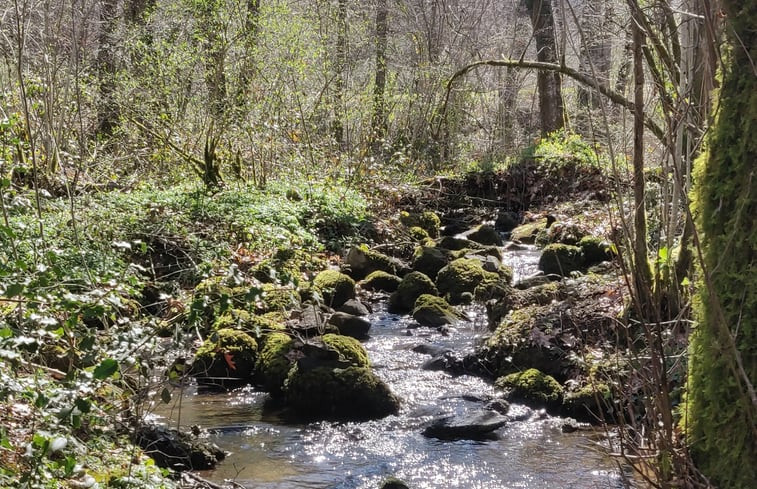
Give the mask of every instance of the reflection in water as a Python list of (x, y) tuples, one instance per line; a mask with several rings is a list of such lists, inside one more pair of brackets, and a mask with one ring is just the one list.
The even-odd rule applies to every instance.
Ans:
[[(409, 321), (379, 310), (370, 317), (372, 323), (371, 338), (365, 344), (377, 373), (403, 401), (400, 415), (363, 423), (318, 422), (302, 425), (286, 423), (264, 405), (268, 395), (246, 388), (228, 393), (204, 394), (188, 388), (178, 405), (162, 407), (158, 414), (186, 426), (198, 425), (210, 431), (209, 439), (233, 454), (215, 470), (202, 473), (204, 477), (219, 481), (230, 479), (246, 487), (260, 489), (358, 489), (378, 488), (381, 480), (391, 475), (401, 478), (417, 489), (446, 488), (487, 489), (510, 488), (624, 488), (616, 465), (599, 451), (592, 448), (584, 433), (564, 434), (559, 431), (559, 421), (549, 418), (512, 422), (500, 430), (498, 439), (483, 441), (442, 441), (425, 438), (420, 434), (425, 424), (436, 417), (454, 412), (462, 413), (479, 405), (471, 399), (497, 396), (492, 386), (480, 379), (467, 376), (453, 377), (442, 372), (418, 369), (430, 357), (411, 351), (414, 346), (426, 342), (460, 351), (468, 350), (483, 334), (483, 313), (471, 323), (462, 325), (446, 337), (425, 328), (412, 330), (413, 336), (407, 336)], [(523, 267), (515, 267), (519, 277), (528, 273)], [(527, 269), (533, 270), (533, 251), (525, 255), (532, 263)], [(513, 406), (512, 412), (525, 412), (525, 408)]]

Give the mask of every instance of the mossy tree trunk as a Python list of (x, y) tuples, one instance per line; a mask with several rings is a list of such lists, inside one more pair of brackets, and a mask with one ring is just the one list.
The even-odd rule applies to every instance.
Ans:
[(698, 324), (692, 336), (687, 409), (687, 437), (695, 463), (712, 482), (722, 488), (752, 488), (757, 478), (757, 400), (753, 387), (757, 374), (757, 231), (753, 219), (757, 212), (757, 139), (754, 135), (757, 124), (757, 73), (754, 62), (757, 58), (757, 0), (723, 0), (728, 22), (729, 49), (723, 70), (723, 81), (716, 107), (718, 111), (708, 142), (708, 148), (696, 162), (694, 206), (701, 235), (703, 290), (697, 310)]

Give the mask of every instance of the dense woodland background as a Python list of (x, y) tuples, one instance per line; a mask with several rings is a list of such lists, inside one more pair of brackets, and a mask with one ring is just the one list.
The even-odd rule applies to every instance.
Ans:
[[(264, 256), (277, 246), (306, 246), (318, 239), (310, 234), (276, 228), (280, 213), (336, 221), (359, 208), (358, 193), (379, 207), (400, 200), (405, 186), (432, 176), (505, 171), (548, 134), (565, 154), (575, 149), (569, 142), (581, 139), (604, 174), (611, 199), (606, 209), (621, 232), (614, 237), (623, 254), (636, 320), (643, 324), (652, 357), (650, 447), (656, 467), (652, 478), (658, 487), (752, 487), (754, 476), (756, 395), (755, 323), (757, 319), (754, 272), (757, 235), (754, 230), (757, 97), (757, 5), (754, 1), (584, 0), (372, 0), (7, 0), (0, 7), (0, 195), (2, 205), (0, 285), (0, 320), (4, 366), (21, 360), (25, 337), (44, 345), (44, 320), (57, 307), (76, 309), (88, 294), (138, 286), (113, 249), (140, 245), (118, 241), (126, 228), (145, 243), (171, 247), (182, 234), (183, 219), (165, 210), (183, 207), (221, 216), (252, 202), (269, 202), (257, 211), (247, 247)], [(691, 362), (687, 409), (680, 409), (667, 393), (668, 340), (672, 330), (688, 336), (695, 323), (690, 349), (676, 352)], [(273, 198), (286, 182), (298, 182), (307, 199), (302, 209), (278, 209)], [(25, 472), (27, 488), (43, 480), (44, 440), (34, 439), (42, 453), (31, 469), (3, 468), (10, 480)], [(114, 351), (103, 348), (94, 354), (97, 380), (107, 379)], [(229, 201), (213, 199), (226, 188), (248, 196)], [(206, 230), (206, 245), (227, 232), (223, 225)], [(330, 242), (338, 250), (344, 226), (331, 228)], [(67, 323), (64, 329), (89, 338), (82, 324)], [(14, 441), (3, 428), (3, 451)], [(146, 229), (142, 216), (155, 217)], [(65, 296), (66, 287), (81, 297)]]

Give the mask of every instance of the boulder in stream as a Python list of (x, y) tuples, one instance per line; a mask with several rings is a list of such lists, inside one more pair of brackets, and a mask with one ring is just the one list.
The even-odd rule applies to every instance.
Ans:
[(497, 273), (488, 272), (484, 270), (480, 261), (473, 258), (460, 258), (452, 262), (439, 271), (436, 281), (436, 285), (440, 293), (452, 304), (458, 304), (463, 302), (463, 294), (468, 293), (473, 294), (478, 286), (485, 282), (496, 283), (500, 281), (500, 277)]
[(489, 245), (502, 246), (504, 242), (498, 231), (493, 226), (486, 224), (482, 224), (467, 235), (468, 239), (484, 245)]
[(438, 291), (434, 283), (429, 277), (422, 273), (418, 272), (411, 272), (404, 277), (399, 285), (397, 290), (390, 296), (389, 303), (389, 308), (390, 312), (402, 313), (411, 311), (414, 307), (417, 298), (424, 294), (438, 295)]
[(366, 290), (389, 292), (390, 293), (396, 291), (402, 280), (400, 277), (383, 271), (373, 271), (365, 279), (360, 282), (360, 287)]
[(452, 260), (452, 254), (450, 250), (435, 246), (420, 246), (415, 249), (412, 264), (413, 271), (421, 272), (434, 280), (438, 272)]
[(537, 407), (559, 407), (563, 399), (563, 388), (554, 378), (536, 369), (532, 368), (525, 371), (511, 374), (499, 378), (495, 383), (496, 386), (505, 390), (508, 400), (513, 401), (522, 402)]
[(226, 453), (214, 444), (199, 440), (194, 434), (155, 424), (142, 424), (136, 430), (132, 437), (135, 443), (143, 449), (155, 462), (160, 467), (176, 470), (205, 470), (214, 468), (216, 464), (225, 458)]
[(339, 311), (336, 311), (329, 319), (328, 324), (335, 326), (340, 334), (359, 339), (368, 339), (368, 333), (371, 327), (371, 323), (365, 318)]
[(319, 273), (313, 280), (313, 286), (322, 296), (326, 304), (332, 307), (339, 307), (349, 300), (355, 298), (355, 282), (351, 277), (336, 270), (326, 270)]
[(350, 299), (337, 309), (338, 311), (346, 313), (357, 316), (366, 316), (372, 312), (369, 307), (364, 304), (356, 299)]
[(544, 271), (545, 274), (555, 274), (563, 276), (569, 276), (571, 272), (580, 270), (584, 268), (584, 257), (581, 248), (572, 245), (558, 244), (550, 244), (544, 248), (538, 265), (540, 270)]
[(258, 346), (256, 340), (245, 332), (235, 329), (223, 328), (211, 333), (196, 352), (190, 371), (200, 384), (208, 386), (229, 387), (252, 381), (253, 375), (258, 353)]
[(509, 419), (505, 416), (491, 411), (479, 410), (461, 415), (456, 415), (446, 416), (433, 421), (426, 427), (422, 433), (424, 436), (443, 440), (484, 439), (493, 436), (493, 432), (506, 424)]
[(416, 300), (412, 314), (413, 319), (421, 325), (431, 327), (438, 327), (454, 323), (458, 321), (470, 321), (463, 313), (458, 311), (443, 298), (429, 294), (423, 294)]
[(359, 246), (354, 246), (348, 251), (345, 262), (349, 274), (356, 279), (361, 279), (376, 271), (382, 271), (394, 275), (403, 275), (407, 270), (407, 265), (400, 260), (370, 249), (367, 245), (363, 244)]

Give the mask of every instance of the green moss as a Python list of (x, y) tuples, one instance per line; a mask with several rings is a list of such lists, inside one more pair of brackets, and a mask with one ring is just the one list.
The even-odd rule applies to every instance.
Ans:
[(567, 276), (572, 272), (584, 269), (584, 258), (581, 248), (576, 246), (560, 244), (549, 244), (542, 252), (539, 262), (539, 268), (546, 274), (554, 274)]
[(254, 338), (242, 331), (234, 329), (219, 329), (210, 335), (196, 352), (191, 372), (200, 381), (205, 380), (210, 383), (221, 385), (225, 385), (235, 380), (243, 382), (251, 381), (256, 363), (258, 346)]
[(532, 404), (540, 406), (557, 406), (562, 402), (563, 396), (563, 390), (561, 385), (552, 377), (543, 373), (536, 369), (532, 368), (525, 371), (511, 374), (500, 378), (496, 380), (495, 385), (510, 392), (510, 398), (520, 400)]
[(259, 353), (255, 368), (259, 383), (274, 396), (281, 395), (284, 383), (294, 363), (287, 356), (294, 344), (293, 340), (286, 333), (274, 332), (267, 335), (263, 338), (263, 345)]
[(301, 415), (313, 418), (322, 418), (344, 420), (363, 420), (381, 418), (398, 412), (400, 402), (391, 392), (387, 385), (376, 376), (368, 367), (349, 367), (344, 369), (324, 367), (319, 367), (309, 370), (293, 369), (287, 380), (286, 399), (289, 406)]
[(401, 274), (405, 270), (406, 266), (399, 260), (371, 249), (365, 244), (350, 248), (346, 258), (346, 263), (349, 268), (349, 274), (356, 279), (360, 279), (375, 271), (383, 271), (395, 275)]
[(428, 294), (422, 294), (416, 301), (412, 314), (413, 318), (420, 324), (424, 326), (437, 327), (453, 323), (457, 321), (467, 319), (464, 315), (453, 308), (447, 301), (440, 297)]
[(592, 422), (600, 420), (610, 421), (613, 415), (612, 392), (609, 386), (604, 383), (590, 383), (577, 390), (566, 393), (564, 397), (564, 410), (568, 414), (579, 419), (585, 419)]
[(235, 309), (231, 309), (216, 318), (211, 329), (215, 331), (222, 329), (234, 329), (243, 331), (255, 338), (259, 339), (268, 332), (275, 331), (282, 331), (286, 329), (282, 318), (274, 314), (260, 315), (253, 314), (245, 310)]
[(479, 244), (473, 241), (467, 239), (454, 237), (450, 236), (445, 236), (439, 241), (438, 246), (442, 248), (455, 251), (477, 249), (482, 248)]
[(426, 231), (429, 236), (433, 238), (438, 237), (441, 224), (440, 218), (433, 212), (429, 211), (425, 211), (419, 214), (412, 214), (405, 211), (401, 211), (400, 216), (400, 222), (409, 228), (415, 227), (419, 227)]
[(390, 310), (394, 312), (406, 312), (413, 309), (416, 299), (423, 294), (427, 294), (438, 295), (438, 291), (432, 280), (429, 277), (422, 273), (414, 271), (406, 275), (400, 283), (397, 290), (390, 296), (389, 305)]
[(600, 237), (594, 236), (585, 236), (579, 240), (578, 246), (581, 248), (584, 258), (584, 264), (588, 266), (612, 259), (612, 247), (609, 242)]
[(531, 244), (535, 243), (536, 238), (540, 231), (545, 230), (547, 225), (547, 219), (545, 218), (533, 222), (522, 224), (511, 231), (511, 240), (523, 243)]
[(544, 231), (543, 237), (537, 236), (537, 244), (543, 245), (553, 243), (567, 244), (568, 245), (577, 246), (579, 242), (587, 233), (586, 229), (579, 225), (572, 223), (556, 222)]
[(369, 367), (370, 364), (366, 350), (359, 341), (352, 337), (336, 334), (326, 334), (321, 337), (324, 344), (337, 351), (339, 355), (348, 361), (353, 365), (359, 367)]
[(421, 242), (426, 240), (430, 238), (428, 232), (424, 229), (418, 226), (414, 226), (409, 228), (410, 235), (413, 240)]
[(313, 281), (313, 287), (320, 292), (326, 304), (332, 307), (338, 307), (344, 304), (346, 301), (355, 297), (355, 281), (347, 275), (335, 270), (326, 270), (319, 273)]
[(719, 97), (715, 97), (718, 105), (717, 117), (708, 135), (707, 149), (695, 163), (693, 206), (701, 238), (703, 262), (709, 280), (700, 284), (700, 293), (695, 310), (698, 321), (691, 338), (687, 400), (687, 441), (696, 464), (713, 484), (719, 487), (742, 489), (753, 487), (757, 478), (757, 446), (754, 429), (757, 411), (746, 386), (757, 382), (757, 235), (754, 217), (757, 213), (757, 189), (755, 169), (757, 158), (757, 139), (754, 135), (757, 124), (757, 78), (754, 74), (753, 61), (757, 56), (757, 0), (738, 2), (728, 0), (723, 3), (729, 23), (729, 49), (723, 48), (726, 57)]
[(475, 228), (477, 229), (468, 235), (468, 239), (484, 245), (490, 245), (501, 246), (504, 244), (502, 238), (492, 225), (483, 224)]
[(282, 287), (271, 284), (264, 284), (262, 290), (261, 301), (258, 306), (258, 311), (262, 313), (273, 312), (281, 312), (285, 313), (294, 310), (300, 306), (300, 299), (298, 291), (291, 287)]
[(382, 271), (374, 271), (367, 276), (360, 284), (363, 289), (370, 290), (379, 290), (387, 292), (392, 292), (396, 291), (402, 279), (395, 275)]
[(450, 251), (439, 247), (420, 246), (415, 249), (412, 264), (413, 270), (420, 272), (433, 279), (441, 269), (449, 263), (451, 259)]
[(483, 269), (480, 261), (475, 259), (460, 258), (451, 262), (451, 263), (440, 270), (437, 276), (436, 283), (440, 293), (444, 295), (450, 303), (455, 304), (460, 303), (464, 293), (473, 294), (478, 286), (484, 282), (495, 282), (500, 280), (499, 276), (495, 273), (491, 272), (487, 272)]

